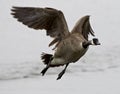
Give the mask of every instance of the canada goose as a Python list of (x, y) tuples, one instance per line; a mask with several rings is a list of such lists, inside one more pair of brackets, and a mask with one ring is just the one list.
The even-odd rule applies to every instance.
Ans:
[(93, 36), (95, 36), (90, 24), (88, 15), (83, 17), (79, 20), (78, 21), (75, 26), (71, 32), (71, 33), (69, 32), (67, 24), (63, 13), (59, 10), (51, 8), (43, 8), (25, 7), (14, 7), (11, 9), (12, 13), (11, 14), (19, 21), (31, 28), (37, 29), (37, 30), (41, 29), (45, 29), (48, 36), (49, 36), (55, 39), (48, 45), (51, 46), (55, 44), (56, 44), (54, 48), (55, 52), (54, 55), (45, 53), (42, 54), (41, 59), (42, 59), (44, 64), (46, 64), (46, 66), (41, 72), (42, 75), (44, 75), (48, 69), (48, 68), (53, 67), (61, 66), (66, 65), (64, 69), (60, 73), (58, 76), (57, 80), (61, 78), (65, 72), (69, 64), (70, 63), (74, 63), (77, 61), (85, 54), (89, 47), (89, 45), (100, 45), (100, 44), (97, 38), (93, 38), (92, 40), (88, 40), (89, 33), (90, 34)]

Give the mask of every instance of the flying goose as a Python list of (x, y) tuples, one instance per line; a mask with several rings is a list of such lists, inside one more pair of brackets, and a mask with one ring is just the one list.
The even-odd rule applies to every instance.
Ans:
[(37, 30), (45, 29), (46, 31), (47, 36), (49, 36), (53, 38), (53, 41), (48, 45), (50, 46), (55, 45), (54, 50), (55, 51), (53, 55), (51, 54), (43, 53), (41, 57), (41, 58), (46, 66), (41, 72), (42, 75), (44, 75), (49, 68), (52, 67), (56, 67), (66, 65), (64, 69), (59, 73), (57, 80), (61, 78), (65, 72), (67, 68), (70, 63), (74, 63), (80, 59), (86, 52), (88, 49), (90, 45), (100, 45), (100, 44), (97, 38), (93, 38), (92, 40), (88, 40), (89, 33), (90, 34), (93, 36), (95, 36), (90, 24), (89, 19), (89, 17), (91, 16), (87, 15), (83, 17), (79, 20), (78, 21), (70, 33), (63, 13), (62, 12), (62, 11), (52, 8), (47, 8), (49, 7), (44, 8), (26, 7), (14, 7), (11, 9), (12, 13), (11, 14), (19, 21), (31, 28), (33, 28)]

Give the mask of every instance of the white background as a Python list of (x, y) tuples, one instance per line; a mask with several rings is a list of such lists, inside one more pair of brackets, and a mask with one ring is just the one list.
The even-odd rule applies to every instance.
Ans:
[[(120, 63), (119, 65), (120, 59), (119, 60), (120, 53), (120, 42), (119, 38), (120, 34), (119, 27), (120, 29), (120, 14), (119, 10), (120, 8), (120, 4), (119, 0), (65, 0), (24, 0), (1, 0), (0, 3), (0, 94), (58, 94), (98, 94), (120, 94), (120, 89), (119, 91), (120, 83), (119, 81), (120, 77)], [(44, 77), (40, 76), (40, 72), (44, 67), (40, 58), (40, 54), (43, 52), (53, 53), (52, 48), (49, 48), (48, 45), (52, 38), (46, 36), (46, 32), (42, 30), (37, 31), (29, 28), (18, 22), (13, 18), (11, 14), (10, 15), (12, 6), (18, 6), (41, 7), (50, 7), (62, 10), (65, 16), (70, 30), (72, 29), (78, 19), (86, 15), (91, 15), (90, 20), (93, 29), (96, 35), (99, 39), (101, 43), (101, 46), (91, 47), (84, 57), (75, 64), (71, 64), (68, 68), (66, 73), (60, 81), (56, 81), (57, 76), (62, 69), (62, 67), (48, 70), (48, 71)]]

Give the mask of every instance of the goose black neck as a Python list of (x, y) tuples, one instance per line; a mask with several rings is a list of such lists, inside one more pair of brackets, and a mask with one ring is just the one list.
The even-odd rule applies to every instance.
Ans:
[(83, 42), (82, 44), (83, 48), (86, 48), (84, 49), (88, 48), (89, 45), (91, 45), (91, 42), (87, 41), (89, 42)]

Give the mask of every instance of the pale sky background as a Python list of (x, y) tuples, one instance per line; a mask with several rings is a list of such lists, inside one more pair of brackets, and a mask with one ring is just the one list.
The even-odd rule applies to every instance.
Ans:
[(119, 41), (120, 31), (119, 32), (120, 24), (120, 11), (119, 13), (120, 7), (120, 1), (118, 0), (68, 0), (20, 0), (1, 0), (0, 3), (0, 29), (0, 61), (7, 62), (9, 62), (9, 60), (14, 60), (18, 59), (23, 60), (22, 58), (25, 58), (25, 54), (26, 55), (26, 59), (28, 59), (27, 57), (36, 59), (35, 55), (40, 57), (40, 53), (43, 51), (47, 52), (51, 52), (51, 48), (48, 48), (48, 43), (50, 42), (51, 38), (47, 37), (45, 32), (39, 30), (37, 31), (29, 28), (20, 23), (10, 15), (12, 6), (20, 6), (39, 7), (52, 7), (63, 11), (64, 14), (68, 24), (70, 30), (72, 29), (78, 19), (86, 15), (91, 15), (90, 21), (93, 29), (96, 35), (99, 39), (102, 45), (101, 46), (102, 48), (106, 47), (113, 47), (113, 48), (120, 45), (120, 39)]

